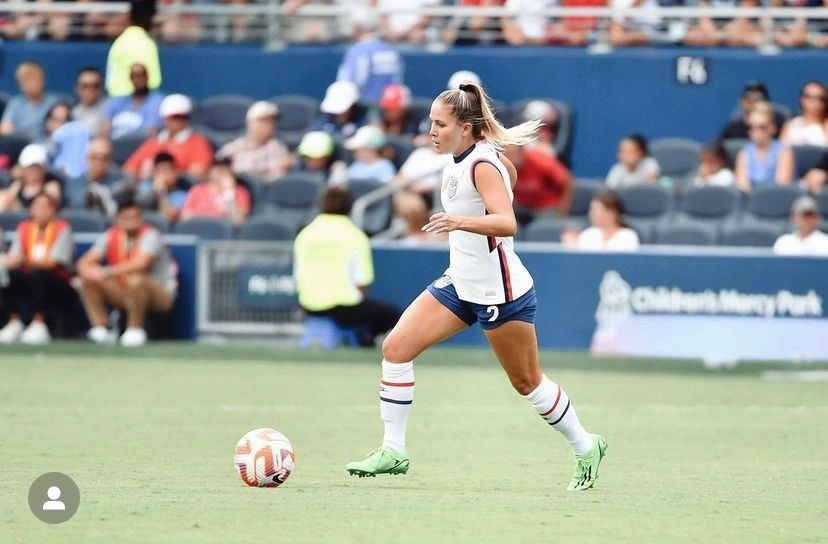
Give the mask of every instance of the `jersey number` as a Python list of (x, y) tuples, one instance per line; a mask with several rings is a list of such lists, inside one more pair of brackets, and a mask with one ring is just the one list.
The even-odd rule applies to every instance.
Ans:
[(499, 316), (499, 310), (497, 306), (492, 305), (492, 306), (487, 307), (486, 311), (491, 313), (492, 314), (491, 318), (488, 319), (488, 322), (492, 322), (496, 321)]

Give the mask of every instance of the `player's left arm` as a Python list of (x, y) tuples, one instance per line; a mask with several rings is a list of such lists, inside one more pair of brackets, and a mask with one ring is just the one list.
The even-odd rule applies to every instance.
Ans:
[(507, 170), (510, 178), (510, 183), (513, 190), (515, 186), (517, 181), (517, 172), (515, 167), (511, 160), (502, 153), (498, 153), (499, 160), (503, 163)]
[(510, 198), (500, 172), (495, 166), (487, 162), (480, 162), (474, 166), (473, 178), (477, 190), (480, 194), (488, 214), (479, 217), (457, 216), (447, 214), (443, 212), (431, 216), (429, 223), (421, 229), (427, 232), (440, 233), (461, 230), (472, 233), (495, 237), (509, 237), (515, 234), (517, 225)]

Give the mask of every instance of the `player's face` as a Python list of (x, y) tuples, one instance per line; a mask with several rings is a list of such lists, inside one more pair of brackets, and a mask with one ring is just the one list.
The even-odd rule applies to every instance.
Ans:
[(461, 124), (452, 114), (450, 107), (439, 101), (435, 101), (432, 106), (430, 113), (431, 125), (430, 135), (433, 147), (437, 153), (441, 154), (448, 153), (455, 153), (462, 143), (463, 139), (471, 132), (471, 125), (468, 123)]

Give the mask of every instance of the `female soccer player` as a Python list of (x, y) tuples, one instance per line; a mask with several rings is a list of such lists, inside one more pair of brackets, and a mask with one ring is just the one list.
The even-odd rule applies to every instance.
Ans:
[(533, 140), (541, 123), (532, 121), (507, 129), (495, 118), (486, 95), (481, 86), (468, 82), (456, 89), (444, 91), (434, 101), (430, 112), (432, 144), (438, 153), (452, 153), (453, 161), (444, 169), (441, 198), (445, 213), (434, 214), (423, 230), (436, 233), (449, 232), (450, 264), (444, 275), (432, 283), (406, 310), (383, 344), (382, 378), (380, 388), (380, 409), (385, 428), (382, 446), (371, 452), (365, 460), (348, 464), (345, 469), (352, 475), (405, 474), (410, 462), (405, 443), (406, 422), (412, 406), (415, 383), (412, 360), (429, 348), (479, 321), (495, 354), (515, 389), (528, 401), (548, 424), (565, 436), (575, 456), (575, 469), (568, 490), (584, 490), (593, 487), (607, 444), (602, 436), (588, 434), (581, 424), (566, 392), (540, 371), (535, 325), (536, 299), (532, 278), (512, 248), (516, 225), (512, 202), (516, 173), (513, 165), (498, 152), (506, 146), (525, 144)]

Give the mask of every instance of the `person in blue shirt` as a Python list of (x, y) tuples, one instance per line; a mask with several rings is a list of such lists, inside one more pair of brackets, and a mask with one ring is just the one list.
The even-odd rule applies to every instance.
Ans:
[(134, 87), (133, 95), (109, 98), (104, 107), (104, 120), (102, 128), (102, 135), (115, 139), (131, 135), (154, 136), (164, 125), (159, 113), (160, 105), (164, 97), (160, 91), (151, 91), (149, 87), (149, 80), (146, 68), (141, 64), (132, 64), (130, 72), (130, 79)]
[(335, 82), (328, 87), (324, 98), (319, 108), (323, 115), (318, 120), (313, 130), (326, 132), (337, 138), (349, 138), (355, 133), (357, 129), (367, 124), (367, 117), (365, 108), (359, 102), (359, 88), (352, 82), (343, 80)]
[(373, 23), (364, 17), (355, 21), (355, 43), (348, 48), (338, 71), (337, 79), (349, 81), (357, 85), (360, 91), (361, 102), (374, 106), (379, 103), (383, 88), (394, 83), (403, 83), (404, 63), (399, 53), (389, 44), (380, 38), (375, 32)]
[(57, 98), (45, 92), (46, 77), (43, 69), (37, 62), (27, 61), (19, 65), (15, 75), (22, 94), (12, 97), (7, 104), (0, 122), (0, 134), (18, 134), (34, 141), (44, 137), (44, 122), (49, 109), (57, 102)]
[(84, 175), (87, 170), (87, 151), (91, 137), (89, 129), (84, 122), (71, 120), (71, 106), (65, 102), (57, 102), (48, 112), (45, 123), (45, 127), (48, 138), (46, 144), (49, 150), (52, 168), (55, 172), (68, 178), (76, 178)]
[(356, 134), (345, 142), (345, 147), (353, 152), (354, 160), (347, 168), (348, 180), (374, 180), (384, 183), (390, 182), (397, 171), (392, 162), (382, 156), (382, 151), (386, 144), (386, 139), (383, 133), (377, 126), (365, 126), (357, 130)]

